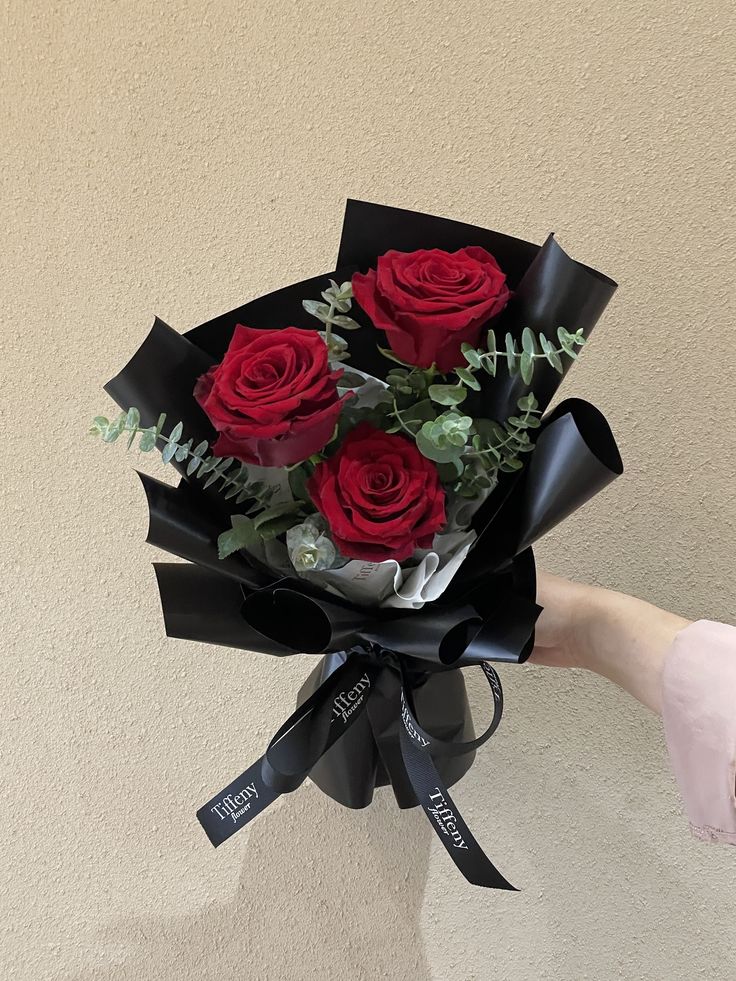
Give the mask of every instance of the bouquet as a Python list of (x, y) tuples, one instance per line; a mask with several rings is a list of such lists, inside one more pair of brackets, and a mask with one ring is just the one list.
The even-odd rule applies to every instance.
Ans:
[[(552, 397), (617, 287), (612, 280), (568, 257), (551, 235), (541, 247), (484, 228), (351, 199), (347, 204), (336, 270), (271, 293), (181, 335), (158, 318), (137, 353), (106, 389), (123, 410), (114, 420), (97, 416), (91, 431), (109, 443), (123, 437), (146, 453), (155, 450), (182, 475), (177, 487), (141, 475), (150, 510), (149, 542), (188, 562), (155, 564), (167, 635), (277, 656), (305, 653), (320, 658), (299, 693), (296, 710), (277, 731), (263, 756), (201, 808), (197, 815), (212, 844), (220, 844), (308, 777), (339, 803), (355, 808), (370, 804), (375, 787), (390, 784), (400, 807), (421, 806), (454, 862), (469, 881), (485, 887), (513, 888), (488, 858), (466, 824), (448, 789), (470, 768), (476, 750), (496, 731), (504, 704), (494, 662), (520, 663), (530, 655), (538, 614), (532, 544), (622, 472), (621, 460), (609, 427), (597, 408), (572, 398), (548, 412)], [(482, 734), (475, 734), (461, 669), (473, 665), (483, 670), (493, 708), (492, 722)]]

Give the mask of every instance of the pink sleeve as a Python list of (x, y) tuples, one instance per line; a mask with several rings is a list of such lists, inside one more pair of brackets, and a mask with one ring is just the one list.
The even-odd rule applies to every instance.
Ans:
[(736, 627), (700, 620), (689, 625), (678, 633), (665, 658), (662, 681), (663, 717), (666, 738), (672, 766), (683, 799), (693, 836), (706, 841), (736, 844)]

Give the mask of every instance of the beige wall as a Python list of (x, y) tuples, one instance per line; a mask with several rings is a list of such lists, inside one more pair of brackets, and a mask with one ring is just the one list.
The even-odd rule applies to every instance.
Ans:
[(306, 657), (280, 661), (165, 639), (145, 538), (145, 507), (133, 468), (138, 458), (85, 438), (88, 419), (111, 405), (99, 388), (140, 342), (155, 312), (182, 331), (259, 293), (331, 267), (346, 195), (451, 215), (539, 241), (553, 228), (569, 251), (620, 280), (621, 288), (564, 391), (596, 400), (612, 422), (627, 465), (627, 476), (545, 541), (538, 556), (551, 569), (636, 593), (689, 615), (734, 620), (734, 251), (732, 22), (722, 0), (631, 2), (320, 3), (5, 1), (0, 62), (3, 123), (2, 425), (4, 517), (0, 530), (3, 602), (0, 879), (0, 977), (11, 979), (376, 979), (722, 979), (736, 975), (736, 852), (690, 841), (656, 720), (622, 694), (582, 674), (507, 668), (507, 719), (457, 792), (467, 816), (501, 868), (525, 889), (518, 896), (472, 890), (453, 870), (420, 813), (398, 813), (384, 792), (368, 812), (346, 812), (308, 785), (215, 854), (193, 818), (196, 806), (260, 752), (311, 666)]

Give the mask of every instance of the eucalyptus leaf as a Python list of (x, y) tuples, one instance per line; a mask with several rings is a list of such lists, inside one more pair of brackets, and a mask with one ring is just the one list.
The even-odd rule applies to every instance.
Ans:
[(473, 368), (478, 369), (481, 367), (481, 358), (478, 352), (468, 343), (463, 343), (461, 346), (461, 351), (466, 360)]
[(456, 369), (456, 373), (463, 383), (475, 391), (480, 391), (481, 385), (470, 370), (461, 367)]
[(533, 376), (534, 367), (533, 356), (527, 351), (522, 351), (520, 358), (520, 373), (525, 384), (530, 384)]
[(241, 549), (251, 547), (258, 543), (259, 537), (255, 529), (252, 519), (244, 515), (232, 515), (232, 528), (218, 536), (218, 557), (223, 559)]
[(561, 359), (557, 350), (550, 346), (549, 350), (545, 352), (547, 360), (558, 373), (563, 374), (564, 370)]
[(286, 502), (263, 511), (254, 521), (254, 527), (257, 531), (265, 524), (283, 516), (287, 514), (301, 512), (301, 502)]
[(528, 327), (524, 327), (522, 334), (522, 348), (524, 352), (530, 355), (533, 355), (537, 353), (537, 345), (536, 338), (532, 330)]
[(474, 425), (477, 432), (481, 437), (488, 441), (493, 440), (498, 441), (504, 439), (506, 434), (505, 430), (499, 423), (494, 420), (484, 419), (475, 419)]
[(412, 365), (402, 360), (389, 349), (378, 346), (378, 349), (381, 354), (388, 359), (406, 368), (412, 368)]
[(495, 377), (497, 368), (497, 353), (494, 347), (494, 350), (487, 353), (484, 357), (481, 363), (484, 370), (493, 377)]
[(289, 487), (294, 498), (298, 500), (308, 501), (310, 499), (307, 489), (308, 474), (304, 468), (300, 466), (290, 470), (288, 477)]
[(434, 420), (436, 416), (436, 411), (430, 399), (424, 399), (410, 406), (401, 412), (402, 419), (409, 422), (418, 421), (425, 422)]
[[(259, 536), (264, 540), (271, 540), (286, 532), (292, 527), (300, 523), (303, 519), (303, 515), (294, 512), (259, 523), (257, 531)], [(254, 521), (258, 523), (260, 516)]]
[(346, 330), (355, 330), (360, 329), (361, 325), (352, 318), (344, 315), (333, 315), (330, 322), (341, 329)]
[(329, 308), (328, 304), (313, 300), (302, 300), (302, 306), (306, 312), (316, 317), (323, 322), (326, 322), (329, 315)]
[(438, 385), (429, 385), (428, 392), (431, 400), (442, 405), (454, 406), (461, 403), (467, 397), (467, 390), (461, 385)]
[(116, 441), (125, 429), (126, 417), (126, 413), (121, 413), (115, 420), (114, 422), (109, 423), (105, 431), (102, 435), (103, 442), (111, 443)]
[(516, 375), (517, 363), (518, 354), (516, 348), (516, 343), (510, 333), (505, 334), (505, 347), (508, 371), (510, 375)]
[(162, 458), (164, 463), (170, 463), (174, 457), (178, 449), (178, 444), (174, 442), (168, 442), (162, 450)]
[(156, 431), (154, 427), (151, 428), (144, 430), (140, 437), (139, 448), (141, 452), (150, 452), (156, 447)]
[(417, 446), (421, 453), (427, 458), (438, 463), (448, 463), (459, 458), (462, 454), (464, 447), (448, 446), (440, 448), (432, 440), (427, 431), (428, 427), (432, 425), (427, 422), (417, 434), (416, 439)]
[(190, 439), (187, 443), (179, 445), (177, 449), (175, 454), (175, 458), (177, 462), (182, 462), (188, 457), (191, 448), (192, 440)]

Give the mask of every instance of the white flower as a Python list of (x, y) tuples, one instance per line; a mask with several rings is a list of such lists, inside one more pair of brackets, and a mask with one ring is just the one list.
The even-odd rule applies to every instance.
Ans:
[(290, 528), (286, 534), (286, 542), (290, 560), (295, 569), (299, 572), (319, 571), (330, 569), (338, 556), (334, 545), (325, 533), (327, 525), (321, 516), (310, 516), (301, 524)]

